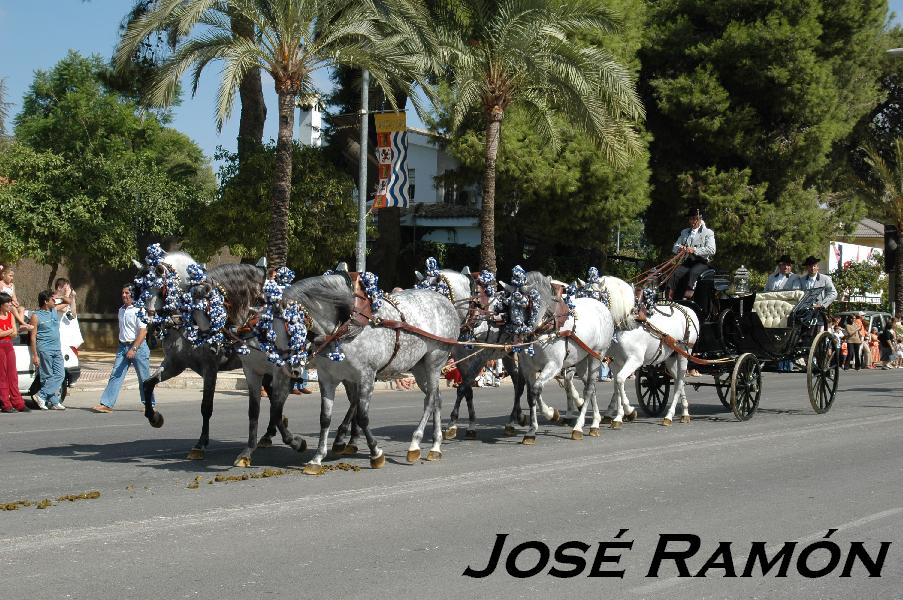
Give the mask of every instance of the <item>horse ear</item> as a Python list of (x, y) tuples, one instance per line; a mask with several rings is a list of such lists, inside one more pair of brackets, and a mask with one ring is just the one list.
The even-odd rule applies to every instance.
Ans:
[(266, 269), (267, 265), (268, 267), (268, 262), (266, 256), (262, 256), (257, 262), (255, 266)]
[(577, 277), (576, 282), (578, 287), (585, 287), (586, 284), (582, 279), (578, 278)]
[(132, 264), (137, 268), (140, 270), (144, 268), (142, 264), (138, 261), (134, 259), (132, 259)]
[(527, 293), (528, 293), (534, 289), (534, 284), (526, 284), (522, 286), (522, 292)]
[(348, 272), (348, 263), (343, 261), (338, 263), (335, 269), (335, 271), (339, 271)]
[(471, 274), (469, 267), (470, 266), (464, 266), (464, 267), (461, 272), (463, 275), (468, 276)]
[(420, 272), (417, 270), (415, 270), (415, 276), (419, 282), (424, 280), (424, 275)]
[(512, 286), (508, 284), (503, 281), (498, 281), (499, 285), (509, 294), (513, 293), (517, 289)]

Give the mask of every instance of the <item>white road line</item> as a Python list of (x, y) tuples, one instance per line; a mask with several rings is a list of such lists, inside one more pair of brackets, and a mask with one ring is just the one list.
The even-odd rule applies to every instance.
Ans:
[[(826, 534), (828, 528), (834, 528), (839, 532), (860, 527), (869, 523), (896, 515), (903, 512), (903, 507), (898, 507), (876, 513), (839, 525), (827, 527), (819, 531), (791, 541), (795, 541), (799, 544), (805, 544), (823, 538)], [(692, 577), (673, 576), (650, 584), (631, 589), (630, 592), (639, 595), (661, 592), (680, 583), (697, 580)], [(785, 542), (782, 542), (766, 547), (765, 551), (767, 555), (772, 555), (777, 552), (783, 547)], [(736, 560), (734, 564), (736, 571), (742, 571), (745, 565), (745, 561)]]
[(433, 478), (419, 479), (387, 486), (381, 485), (283, 500), (216, 508), (188, 514), (166, 515), (135, 521), (122, 521), (101, 526), (61, 529), (23, 536), (0, 538), (0, 557), (10, 558), (24, 552), (35, 552), (98, 540), (155, 536), (173, 529), (187, 527), (206, 527), (225, 522), (233, 522), (239, 516), (242, 521), (268, 519), (289, 513), (309, 513), (312, 507), (322, 510), (329, 510), (348, 503), (360, 504), (398, 497), (422, 496), (426, 493), (452, 488), (460, 492), (460, 486), (487, 486), (515, 480), (535, 481), (539, 474), (568, 470), (584, 470), (590, 467), (609, 466), (613, 463), (650, 457), (657, 459), (664, 453), (670, 453), (727, 446), (734, 447), (741, 443), (756, 443), (760, 445), (767, 441), (867, 426), (889, 425), (903, 420), (903, 415), (889, 417), (882, 416), (813, 425), (801, 428), (741, 435), (732, 434), (709, 440), (679, 442), (640, 449), (628, 449), (589, 456), (571, 457), (527, 465), (488, 469)]

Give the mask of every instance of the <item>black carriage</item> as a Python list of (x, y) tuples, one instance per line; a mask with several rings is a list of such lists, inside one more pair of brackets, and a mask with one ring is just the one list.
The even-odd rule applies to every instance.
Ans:
[[(829, 411), (836, 396), (841, 361), (837, 340), (827, 329), (827, 321), (823, 312), (813, 307), (818, 298), (818, 290), (750, 293), (747, 286), (748, 276), (742, 267), (732, 276), (709, 271), (700, 277), (693, 300), (679, 302), (695, 311), (700, 323), (699, 336), (692, 355), (701, 362), (689, 365), (713, 377), (715, 383), (691, 382), (693, 387), (714, 386), (721, 402), (740, 420), (749, 420), (757, 411), (762, 391), (762, 371), (777, 370), (780, 361), (788, 361), (795, 367), (805, 362), (808, 394), (812, 408), (819, 414)], [(636, 389), (639, 402), (649, 416), (659, 416), (665, 411), (670, 392), (671, 380), (663, 365), (640, 368), (636, 375)]]

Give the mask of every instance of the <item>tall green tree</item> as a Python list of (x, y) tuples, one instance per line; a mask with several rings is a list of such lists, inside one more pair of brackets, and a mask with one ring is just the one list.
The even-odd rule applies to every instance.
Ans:
[[(764, 201), (771, 205), (786, 205), (803, 190), (820, 195), (790, 212), (784, 228), (793, 232), (799, 223), (820, 224), (808, 243), (809, 229), (781, 238), (757, 220), (771, 218), (771, 212), (738, 207), (744, 223), (765, 233), (752, 256), (760, 269), (770, 267), (775, 255), (813, 242), (822, 247), (848, 214), (823, 216), (826, 207), (840, 207), (831, 194), (835, 190), (816, 187), (834, 144), (849, 135), (857, 121), (879, 102), (877, 67), (883, 55), (882, 33), (887, 12), (887, 0), (664, 0), (651, 4), (647, 40), (642, 51), (641, 91), (649, 109), (648, 125), (653, 137), (653, 201), (647, 214), (647, 231), (661, 249), (669, 248), (683, 224), (682, 213), (692, 199), (681, 182), (690, 178), (716, 188), (726, 178), (737, 181), (745, 175), (752, 187), (763, 185)], [(709, 224), (727, 223), (738, 215), (709, 211)], [(718, 247), (729, 251), (734, 238), (723, 235)], [(728, 197), (718, 204), (731, 205)]]
[[(278, 98), (279, 125), (276, 152), (276, 164), (271, 185), (267, 256), (272, 267), (286, 264), (292, 172), (292, 137), (297, 97), (314, 92), (312, 76), (318, 69), (343, 65), (369, 69), (373, 79), (396, 105), (392, 90), (400, 86), (406, 91), (429, 69), (427, 46), (423, 46), (426, 18), (418, 2), (355, 0), (250, 0), (165, 0), (154, 10), (135, 20), (126, 31), (116, 52), (116, 64), (125, 64), (138, 45), (153, 31), (172, 29), (180, 36), (180, 43), (162, 66), (151, 96), (164, 105), (170, 100), (182, 75), (193, 66), (193, 87), (197, 86), (202, 71), (211, 61), (223, 62), (216, 118), (219, 125), (230, 117), (234, 97), (244, 76), (252, 69), (261, 68), (272, 76)], [(233, 18), (245, 19), (253, 25), (253, 38), (233, 34), (231, 23)]]
[(15, 118), (15, 142), (0, 150), (0, 176), (13, 182), (0, 187), (0, 209), (10, 217), (0, 232), (0, 245), (12, 260), (26, 255), (52, 265), (51, 278), (57, 265), (64, 260), (77, 260), (86, 266), (124, 267), (139, 253), (148, 236), (163, 237), (182, 234), (196, 204), (215, 190), (214, 176), (201, 150), (184, 135), (163, 125), (156, 117), (104, 86), (106, 67), (98, 55), (87, 58), (71, 52), (49, 71), (38, 71), (23, 101), (23, 109)]
[[(896, 225), (898, 231), (903, 231), (903, 137), (898, 137), (893, 144), (892, 158), (887, 159), (875, 148), (865, 148), (865, 162), (870, 170), (870, 177), (864, 181), (864, 190), (885, 221)], [(898, 249), (894, 269), (896, 287), (894, 300), (898, 317), (903, 317), (903, 249)]]
[(639, 136), (634, 126), (643, 116), (643, 110), (628, 71), (611, 53), (598, 46), (581, 42), (580, 38), (590, 32), (610, 32), (617, 29), (618, 22), (613, 13), (596, 0), (454, 0), (438, 4), (435, 11), (443, 50), (440, 63), (452, 82), (451, 131), (455, 133), (466, 119), (474, 118), (483, 126), (483, 164), (480, 268), (496, 271), (495, 228), (496, 173), (502, 123), (511, 108), (517, 107), (532, 119), (533, 126), (543, 139), (555, 146), (558, 140), (553, 116), (560, 115), (586, 133), (612, 163), (622, 166), (640, 152)]

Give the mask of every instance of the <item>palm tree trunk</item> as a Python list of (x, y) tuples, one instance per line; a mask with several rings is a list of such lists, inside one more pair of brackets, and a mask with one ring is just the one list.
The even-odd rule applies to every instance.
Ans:
[(485, 131), (485, 158), (480, 225), (481, 229), (480, 268), (495, 273), (497, 269), (495, 246), (495, 225), (494, 221), (495, 211), (496, 171), (496, 163), (500, 137), (501, 122), (504, 114), (501, 108), (497, 106), (489, 110), (487, 114), (487, 123)]
[(271, 190), (271, 196), (269, 236), (267, 249), (268, 267), (276, 269), (286, 265), (288, 246), (288, 222), (291, 191), (293, 147), (292, 143), (294, 122), (295, 95), (288, 92), (279, 92), (278, 98), (279, 112), (279, 126), (273, 180)]
[[(266, 115), (266, 107), (263, 94), (260, 69), (256, 68), (248, 72), (242, 80), (239, 89), (241, 108), (237, 145), (239, 160), (239, 168), (246, 163), (249, 156), (262, 145), (264, 126)], [(254, 36), (253, 22), (236, 14), (231, 14), (231, 27), (234, 35), (253, 40)]]
[(903, 318), (903, 248), (898, 248), (895, 255), (894, 276), (894, 290), (890, 290), (890, 294), (894, 295), (895, 308), (894, 312), (896, 317)]

